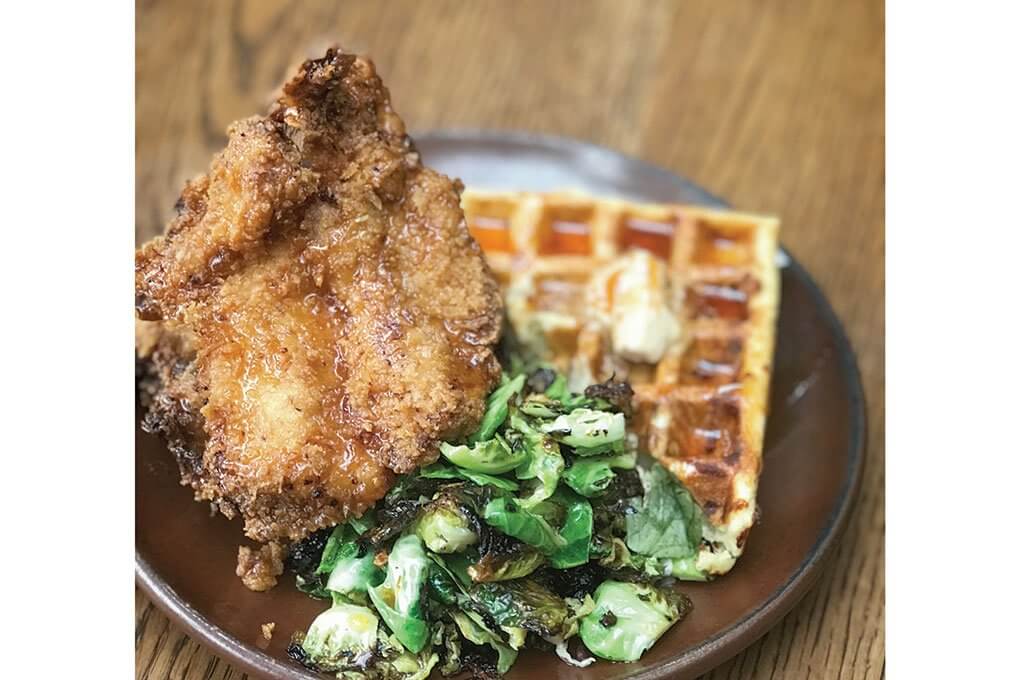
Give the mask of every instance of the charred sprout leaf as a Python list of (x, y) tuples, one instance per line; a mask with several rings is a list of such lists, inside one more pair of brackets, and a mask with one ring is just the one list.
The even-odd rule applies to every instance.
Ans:
[(565, 545), (549, 556), (549, 562), (555, 568), (562, 569), (578, 566), (588, 562), (593, 529), (593, 512), (590, 503), (583, 497), (567, 489), (559, 489), (552, 500), (566, 508), (566, 517), (559, 535), (566, 541)]
[(534, 547), (546, 555), (552, 555), (568, 543), (540, 516), (532, 513), (522, 507), (514, 498), (495, 498), (486, 505), (482, 516), (486, 523), (507, 535), (516, 538), (525, 543)]
[(533, 578), (544, 585), (562, 598), (580, 600), (594, 593), (598, 585), (607, 578), (607, 570), (596, 562), (592, 561), (572, 568), (562, 569), (544, 568), (534, 574)]
[(527, 509), (550, 497), (556, 489), (565, 464), (557, 443), (550, 437), (531, 427), (524, 418), (515, 414), (510, 418), (513, 429), (523, 435), (522, 440), (523, 449), (526, 453), (526, 458), (516, 471), (517, 478), (524, 480), (537, 480), (528, 495), (521, 499), (521, 505)]
[(525, 460), (526, 452), (522, 449), (513, 450), (503, 438), (497, 435), (493, 438), (476, 442), (472, 446), (462, 445), (452, 445), (445, 442), (440, 444), (440, 451), (447, 460), (464, 469), (482, 473), (497, 474), (513, 470)]
[(488, 645), (498, 653), (497, 670), (498, 674), (505, 674), (517, 659), (517, 652), (502, 640), (497, 634), (487, 627), (481, 617), (473, 612), (455, 610), (450, 613), (463, 637), (476, 645)]
[(563, 443), (573, 448), (578, 455), (591, 455), (610, 452), (622, 452), (624, 444), (625, 430), (625, 417), (621, 414), (579, 408), (558, 417), (552, 422), (541, 425), (541, 430)]
[(589, 457), (576, 459), (563, 475), (564, 482), (576, 492), (586, 497), (597, 497), (605, 493), (616, 476), (614, 469), (633, 469), (636, 464), (636, 455), (632, 452), (614, 455)]
[(378, 632), (378, 620), (375, 614), (367, 607), (345, 603), (338, 603), (319, 615), (312, 623), (300, 644), (303, 655), (301, 662), (323, 671), (334, 671), (356, 663), (371, 656), (377, 644)]
[(584, 396), (593, 399), (603, 400), (615, 410), (629, 417), (632, 412), (632, 400), (634, 393), (630, 385), (625, 382), (621, 382), (610, 379), (604, 383), (589, 385), (584, 392)]
[(520, 486), (512, 480), (485, 473), (439, 463), (435, 463), (419, 471), (420, 476), (430, 479), (442, 479), (470, 481), (480, 486), (492, 486), (499, 489), (509, 491), (516, 491)]
[(407, 649), (416, 654), (422, 650), (429, 640), (429, 629), (424, 617), (422, 598), (430, 563), (424, 552), (420, 539), (414, 535), (408, 535), (397, 540), (389, 554), (386, 579), (382, 584), (368, 591), (372, 602), (385, 623), (397, 638)]
[(646, 472), (642, 470), (642, 477), (645, 493), (635, 512), (627, 517), (626, 545), (631, 551), (647, 556), (661, 558), (686, 558), (695, 556), (700, 544), (702, 533), (702, 514), (688, 491), (682, 487), (663, 466), (656, 464)]
[[(445, 677), (458, 673), (462, 668), (462, 651), (461, 638), (457, 631), (455, 624), (439, 623), (438, 628), (442, 650), (442, 661), (439, 671)], [(434, 642), (434, 646), (440, 646)]]
[(655, 588), (644, 584), (628, 583), (610, 580), (601, 584), (595, 594), (595, 609), (581, 620), (580, 636), (586, 647), (599, 657), (615, 661), (636, 661), (671, 626), (686, 615), (690, 608), (689, 600), (669, 590)]
[[(486, 410), (478, 430), (468, 440), (469, 444), (473, 444), (491, 439), (498, 429), (506, 419), (509, 412), (509, 401), (520, 393), (524, 385), (526, 377), (523, 373), (513, 378), (504, 382), (501, 386), (492, 392), (487, 399)], [(491, 472), (491, 470), (480, 470), (484, 472)]]
[(427, 499), (421, 501), (416, 495), (415, 499), (405, 499), (396, 501), (391, 505), (381, 508), (376, 514), (377, 524), (358, 538), (358, 542), (367, 548), (372, 549), (380, 548), (399, 535), (416, 520), (423, 506), (427, 503)]
[(490, 582), (510, 580), (525, 577), (533, 572), (545, 563), (545, 558), (538, 550), (527, 547), (516, 555), (496, 555), (491, 553), (483, 556), (475, 563), (468, 567), (468, 572), (473, 582)]
[(478, 520), (465, 507), (458, 503), (453, 493), (441, 494), (426, 507), (418, 521), (415, 532), (432, 552), (443, 554), (462, 551), (478, 542)]
[(557, 376), (556, 370), (546, 367), (541, 367), (532, 372), (527, 379), (527, 386), (530, 391), (536, 393), (542, 393), (551, 387)]
[(640, 477), (636, 470), (617, 469), (615, 476), (604, 493), (597, 497), (597, 505), (602, 509), (612, 513), (618, 517), (637, 511), (635, 506), (644, 492)]
[(307, 579), (313, 576), (319, 566), (325, 547), (332, 532), (332, 529), (322, 529), (311, 534), (304, 539), (291, 546), (285, 561), (285, 566), (292, 572)]
[(485, 583), (476, 585), (469, 590), (467, 606), (486, 617), (491, 617), (499, 626), (518, 627), (542, 636), (553, 636), (564, 632), (564, 624), (568, 615), (568, 609), (565, 601), (543, 585), (532, 579), (525, 578), (496, 583)]

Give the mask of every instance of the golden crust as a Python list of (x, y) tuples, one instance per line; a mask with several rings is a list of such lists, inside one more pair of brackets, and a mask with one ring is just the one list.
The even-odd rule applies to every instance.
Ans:
[[(507, 294), (508, 313), (516, 334), (525, 341), (536, 340), (544, 359), (594, 382), (613, 376), (631, 381), (637, 399), (634, 426), (645, 449), (683, 481), (698, 501), (718, 535), (732, 538), (727, 550), (736, 557), (754, 520), (757, 484), (760, 468), (780, 282), (775, 262), (779, 224), (774, 218), (681, 205), (641, 205), (571, 193), (486, 192), (468, 189), (462, 197), (466, 220)], [(682, 330), (657, 363), (630, 361), (610, 352), (605, 325), (592, 320), (591, 284), (600, 270), (623, 253), (636, 249), (648, 251), (667, 262), (673, 311)]]
[(140, 334), (142, 349), (151, 352), (147, 425), (165, 436), (181, 462), (184, 480), (229, 516), (242, 515), (248, 537), (261, 541), (291, 541), (365, 511), (388, 490), (395, 475), (436, 459), (438, 441), (460, 437), (476, 427), (500, 368), (492, 351), (500, 330), (501, 303), (496, 282), (464, 224), (457, 183), (423, 166), (370, 61), (331, 49), (324, 58), (305, 62), (267, 117), (252, 117), (231, 125), (227, 148), (213, 159), (209, 172), (186, 185), (167, 232), (136, 252), (136, 297), (139, 316), (165, 325), (166, 337), (153, 339), (151, 327)]

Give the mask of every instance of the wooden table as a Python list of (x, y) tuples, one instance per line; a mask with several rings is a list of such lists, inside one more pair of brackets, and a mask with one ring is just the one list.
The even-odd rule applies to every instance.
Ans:
[[(228, 122), (264, 110), (269, 93), (300, 58), (332, 41), (373, 57), (411, 131), (456, 126), (536, 130), (595, 141), (679, 172), (743, 209), (776, 213), (783, 217), (782, 240), (820, 282), (846, 326), (858, 355), (869, 405), (869, 458), (860, 506), (837, 556), (815, 589), (770, 634), (708, 676), (712, 678), (884, 677), (884, 8), (881, 0), (858, 2), (827, 0), (740, 2), (705, 0), (677, 2), (438, 2), (419, 0), (400, 2), (156, 2), (140, 0), (137, 17), (137, 236), (143, 240), (163, 228), (184, 179), (205, 168), (211, 154), (222, 147)], [(139, 594), (136, 598), (136, 657), (138, 678), (225, 679), (243, 675), (190, 640)]]

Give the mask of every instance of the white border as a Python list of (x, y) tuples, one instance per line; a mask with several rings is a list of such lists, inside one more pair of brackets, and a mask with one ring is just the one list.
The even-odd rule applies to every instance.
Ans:
[(888, 246), (888, 551), (888, 666), (891, 678), (1017, 678), (1017, 530), (1020, 470), (1018, 374), (1016, 359), (1020, 282), (1018, 199), (1020, 190), (1020, 5), (1012, 2), (891, 2), (888, 8), (887, 92)]
[(5, 529), (2, 568), (5, 650), (3, 677), (34, 678), (69, 674), (115, 678), (133, 678), (133, 396), (132, 309), (134, 84), (133, 61), (134, 9), (130, 3), (7, 3), (0, 11), (0, 57), (3, 65), (2, 150), (0, 157), (2, 216), (0, 287), (3, 292), (2, 353), (3, 492), (0, 496)]

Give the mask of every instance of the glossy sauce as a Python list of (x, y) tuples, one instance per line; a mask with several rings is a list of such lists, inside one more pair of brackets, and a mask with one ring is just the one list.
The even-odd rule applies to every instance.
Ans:
[(618, 247), (621, 252), (631, 249), (643, 249), (667, 261), (671, 258), (673, 238), (675, 230), (675, 223), (667, 223), (651, 221), (633, 217), (629, 217), (624, 220), (623, 226), (620, 231)]
[(694, 263), (702, 265), (737, 266), (747, 264), (751, 259), (751, 245), (748, 238), (748, 234), (733, 230), (725, 230), (701, 221), (697, 227), (697, 234), (693, 256)]
[(469, 218), (468, 225), (471, 235), (477, 240), (483, 251), (488, 252), (511, 252), (513, 248), (509, 228), (509, 219), (487, 216), (477, 215)]
[(749, 295), (739, 283), (731, 285), (719, 283), (698, 282), (688, 286), (686, 300), (691, 315), (695, 318), (706, 318), (743, 321), (748, 319), (749, 313), (748, 305)]

